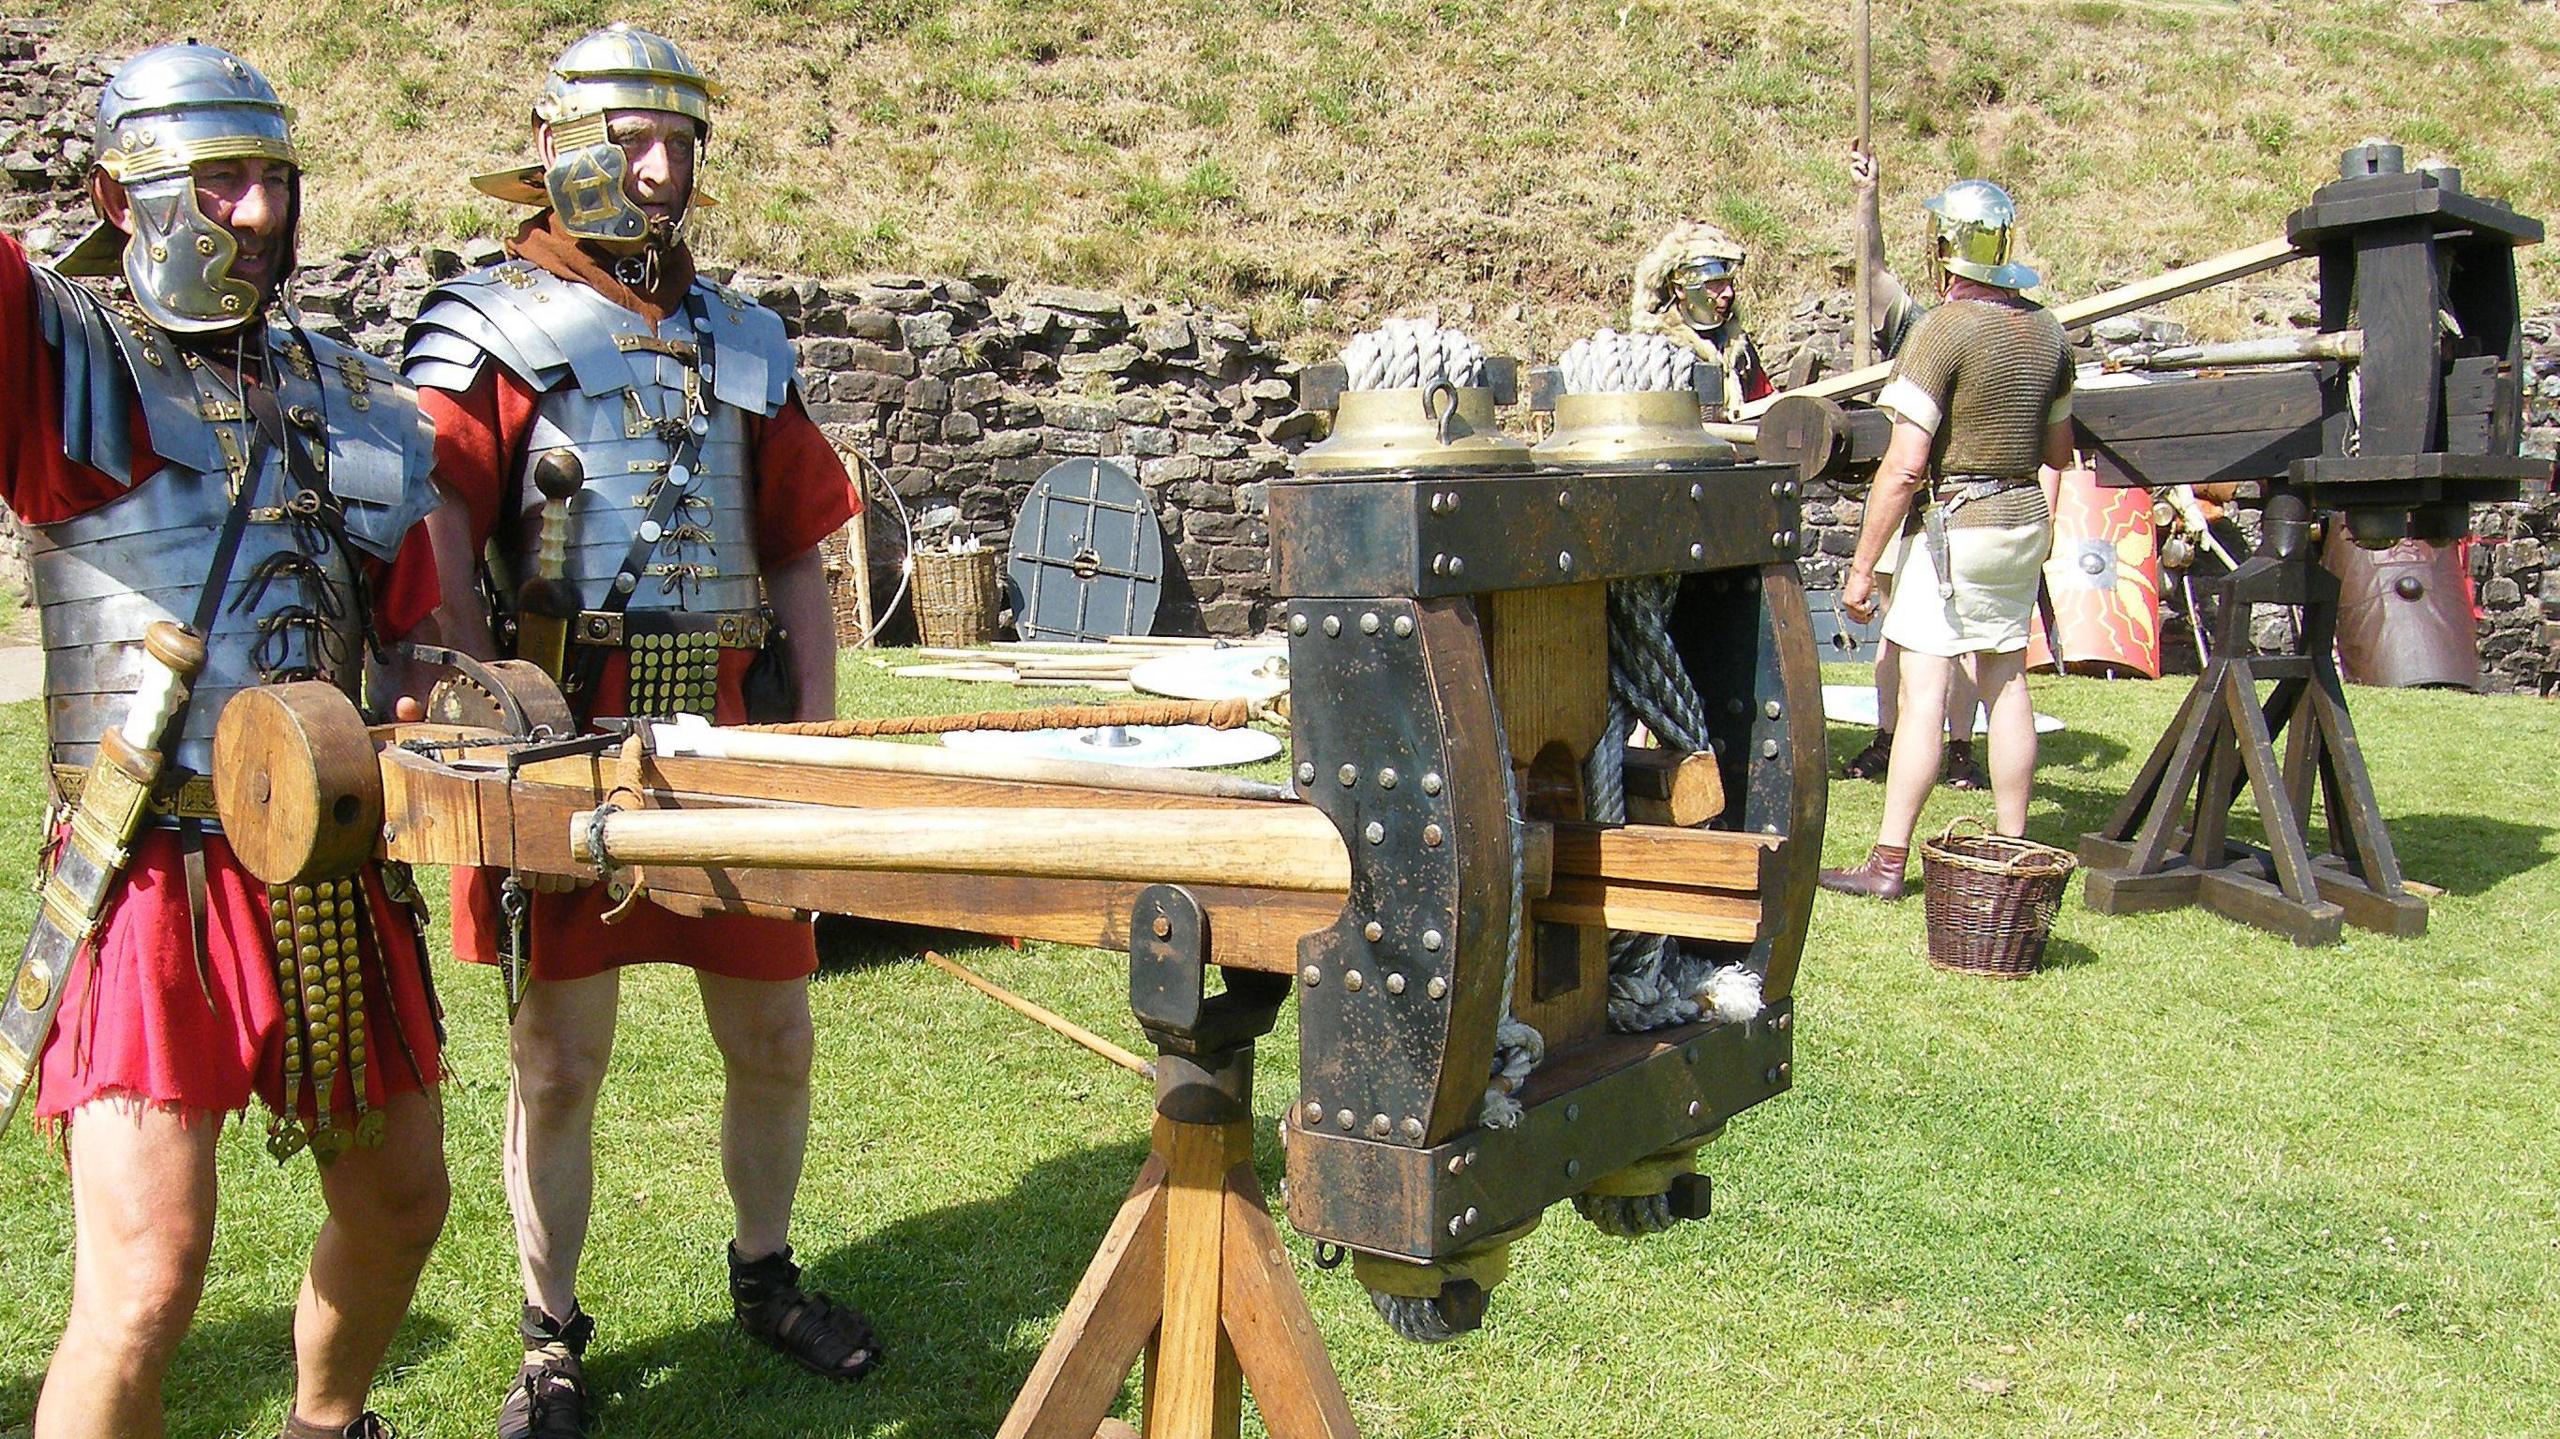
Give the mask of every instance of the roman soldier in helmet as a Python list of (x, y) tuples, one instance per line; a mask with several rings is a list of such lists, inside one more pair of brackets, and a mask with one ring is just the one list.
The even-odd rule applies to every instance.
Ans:
[(1771, 394), (1775, 387), (1740, 316), (1738, 286), (1746, 255), (1740, 244), (1720, 228), (1700, 221), (1676, 225), (1638, 264), (1634, 277), (1630, 325), (1633, 333), (1662, 335), (1684, 345), (1723, 374), (1724, 390), (1720, 401), (1728, 414)]
[(1902, 649), (1899, 729), (1890, 756), (1880, 837), (1864, 864), (1819, 875), (1824, 889), (1887, 900), (1903, 896), (1909, 837), (1946, 753), (1938, 741), (1951, 669), (1965, 667), (1990, 710), (1990, 763), (1997, 829), (2012, 837), (2024, 832), (2037, 742), (2023, 664), (2037, 587), (2051, 546), (2055, 490), (2073, 458), (2070, 413), (2075, 366), (2062, 327), (2050, 312), (2022, 296), (2039, 278), (2015, 258), (2016, 208), (2007, 193), (1989, 182), (1965, 179), (1930, 199), (1932, 268), (1943, 302), (1919, 320), (1877, 402), (1896, 422), (1870, 491), (1858, 547), (1843, 586), (1842, 607), (1861, 621), (1876, 614), (1879, 563), (1892, 553), (1894, 579), (1882, 633)]
[(295, 261), (301, 173), (285, 107), (260, 73), (226, 50), (190, 42), (147, 49), (116, 70), (99, 100), (90, 186), (100, 225), (52, 267), (0, 235), (0, 389), (15, 401), (0, 425), (0, 495), (25, 524), (43, 636), (52, 817), (42, 911), (0, 1012), (0, 1077), (11, 1109), (33, 1078), (36, 1118), (63, 1138), (77, 1231), (72, 1306), (33, 1420), (41, 1439), (160, 1434), (160, 1384), (202, 1292), (215, 1217), (215, 1142), (226, 1115), (261, 1101), (275, 1158), (315, 1157), (327, 1217), (311, 1256), (296, 1315), (291, 1437), (388, 1435), (364, 1399), (445, 1216), (439, 1020), (406, 871), (375, 864), (285, 887), (258, 882), (226, 843), (210, 802), (216, 723), (229, 699), (253, 685), (314, 680), (363, 701), (367, 662), (437, 609), (430, 433), (410, 389), (381, 361), (303, 330), (278, 294)]
[[(841, 461), (804, 411), (781, 318), (741, 293), (698, 277), (687, 233), (718, 88), (667, 38), (619, 24), (576, 41), (551, 66), (534, 119), (539, 161), (475, 181), (487, 192), (534, 208), (499, 265), (449, 282), (431, 294), (409, 336), (405, 368), (437, 422), (440, 469), (471, 506), (516, 653), (553, 670), (583, 716), (749, 718), (750, 673), (786, 672), (777, 719), (833, 717), (833, 620), (817, 544), (849, 520), (857, 501)], [(576, 1286), (592, 1198), (592, 1125), (616, 1021), (620, 966), (658, 961), (692, 968), (728, 1079), (721, 1148), (737, 1221), (725, 1254), (736, 1318), (748, 1333), (823, 1376), (854, 1379), (877, 1364), (881, 1348), (861, 1314), (802, 1287), (787, 1233), (810, 1123), (812, 1040), (807, 982), (817, 963), (809, 924), (746, 916), (683, 917), (643, 902), (618, 907), (604, 886), (530, 895), (494, 871), (459, 877), (455, 898), (456, 952), (529, 974), (513, 1021), (506, 1163), (525, 1283), (524, 1362), (499, 1414), (502, 1436), (575, 1434), (587, 1407), (581, 1357), (595, 1329)]]

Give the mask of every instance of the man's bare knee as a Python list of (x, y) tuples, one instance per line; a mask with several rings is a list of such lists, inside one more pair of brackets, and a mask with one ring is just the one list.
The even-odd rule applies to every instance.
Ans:
[(591, 1106), (600, 1091), (611, 1056), (611, 1037), (572, 1032), (521, 1023), (511, 1036), (511, 1059), (515, 1085), (525, 1104), (551, 1109)]
[(143, 1233), (91, 1240), (93, 1262), (83, 1266), (73, 1297), (71, 1327), (81, 1342), (97, 1344), (129, 1364), (153, 1371), (164, 1368), (189, 1328), (200, 1299), (211, 1246), (210, 1225), (199, 1227), (183, 1220)]
[(776, 1008), (775, 1012), (761, 1013), (750, 1018), (733, 1017), (713, 1028), (731, 1075), (756, 1083), (788, 1087), (806, 1084), (814, 1061), (814, 1028), (806, 1008)]

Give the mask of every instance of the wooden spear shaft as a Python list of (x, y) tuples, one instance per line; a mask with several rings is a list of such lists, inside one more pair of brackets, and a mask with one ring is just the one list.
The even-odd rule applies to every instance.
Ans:
[[(1853, 331), (1857, 366), (1862, 369), (1875, 365), (1876, 358), (1871, 311), (1875, 279), (1865, 238), (1866, 202), (1857, 201)], [(1861, 155), (1871, 155), (1871, 25), (1870, 0), (1855, 0), (1853, 11), (1854, 37), (1853, 68), (1856, 114), (1856, 148)]]
[(952, 751), (948, 749), (883, 740), (786, 734), (693, 724), (657, 724), (651, 734), (654, 749), (659, 755), (807, 765), (813, 768), (864, 769), (896, 773), (1062, 784), (1204, 798), (1281, 801), (1294, 798), (1286, 786), (1242, 777), (1137, 767), (1100, 762)]

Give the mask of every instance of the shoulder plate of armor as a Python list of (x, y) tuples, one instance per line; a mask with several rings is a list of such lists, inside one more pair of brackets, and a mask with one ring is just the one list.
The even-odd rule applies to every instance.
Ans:
[(713, 394), (723, 401), (768, 417), (781, 409), (796, 382), (796, 359), (780, 315), (732, 287), (698, 279), (693, 287), (703, 302), (704, 317), (714, 336)]
[(98, 296), (44, 265), (33, 265), (34, 293), (40, 336), (55, 348), (61, 364), (60, 424), (66, 457), (127, 484), (132, 480), (131, 413), (134, 391), (118, 336), (120, 327)]
[(433, 427), (418, 407), (416, 393), (388, 363), (353, 347), (306, 333), (301, 337), (308, 347), (322, 388), (325, 431), (329, 451), (328, 488), (340, 500), (349, 540), (382, 560), (393, 558), (408, 533), (437, 503), (430, 478), (433, 462)]

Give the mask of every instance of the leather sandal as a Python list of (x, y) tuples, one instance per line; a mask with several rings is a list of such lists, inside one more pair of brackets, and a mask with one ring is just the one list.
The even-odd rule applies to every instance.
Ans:
[(1893, 737), (1893, 732), (1879, 729), (1867, 747), (1843, 764), (1844, 777), (1882, 782), (1889, 768)]
[(343, 1426), (323, 1426), (304, 1420), (289, 1410), (278, 1439), (398, 1439), (396, 1432), (388, 1422), (372, 1411), (366, 1411), (355, 1420)]
[(568, 1319), (555, 1319), (537, 1305), (525, 1305), (519, 1329), (524, 1343), (524, 1362), (498, 1415), (498, 1439), (577, 1439), (585, 1430), (587, 1404), (582, 1361), (595, 1329), (594, 1319), (573, 1302)]
[(1817, 883), (1823, 890), (1885, 901), (1897, 901), (1905, 896), (1907, 888), (1905, 872), (1909, 848), (1880, 845), (1872, 847), (1867, 859), (1854, 868), (1820, 870)]
[(1946, 787), (1961, 791), (1982, 791), (1990, 787), (1988, 778), (1976, 758), (1971, 741), (1949, 740), (1946, 745), (1940, 781)]
[(753, 1261), (743, 1261), (732, 1244), (728, 1250), (731, 1292), (736, 1320), (745, 1332), (811, 1372), (830, 1379), (855, 1380), (877, 1369), (882, 1356), (880, 1343), (868, 1320), (857, 1310), (800, 1287), (801, 1272), (787, 1248)]

